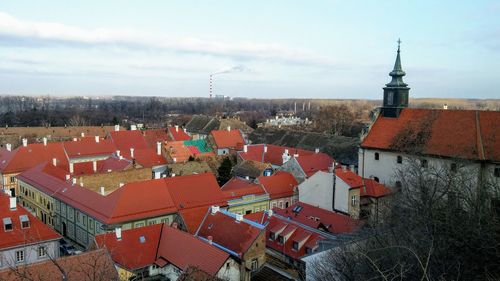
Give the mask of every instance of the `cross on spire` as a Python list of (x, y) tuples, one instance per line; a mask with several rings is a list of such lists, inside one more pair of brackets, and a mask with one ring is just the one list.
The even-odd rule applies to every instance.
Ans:
[(400, 52), (400, 45), (402, 42), (400, 39), (400, 37), (397, 42), (398, 44), (398, 52)]

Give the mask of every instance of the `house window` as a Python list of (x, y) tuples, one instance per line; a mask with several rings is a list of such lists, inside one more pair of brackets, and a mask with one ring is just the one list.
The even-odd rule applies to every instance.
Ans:
[(24, 261), (25, 257), (25, 253), (24, 250), (20, 250), (15, 252), (16, 258), (16, 263), (20, 263)]
[(138, 228), (139, 227), (143, 227), (144, 225), (144, 223), (140, 222), (139, 223), (135, 223), (135, 227)]
[(402, 156), (398, 155), (397, 158), (397, 163), (400, 164), (402, 163)]
[(456, 173), (457, 171), (457, 164), (455, 163), (451, 163), (450, 170), (452, 173)]
[(47, 255), (47, 247), (45, 246), (39, 246), (38, 249), (38, 257), (41, 258), (46, 257)]
[(280, 201), (279, 204), (279, 208), (283, 208), (283, 201)]
[(258, 259), (253, 259), (251, 264), (251, 268), (253, 272), (254, 271), (258, 269)]
[(312, 249), (308, 247), (306, 247), (305, 250), (306, 254), (311, 254), (312, 253)]
[(270, 232), (269, 235), (269, 239), (271, 240), (275, 240), (275, 233), (274, 232)]
[(252, 211), (251, 210), (247, 210), (246, 209), (245, 214), (247, 214), (247, 215), (252, 213)]
[(421, 162), (421, 167), (423, 168), (427, 168), (428, 166), (428, 161), (426, 159), (422, 159)]
[(19, 216), (19, 217), (21, 224), (21, 228), (28, 228), (30, 227), (30, 223), (29, 219), (27, 215), (23, 215)]
[(500, 167), (496, 167), (494, 170), (494, 176), (496, 177), (500, 177)]
[(376, 152), (374, 156), (375, 160), (379, 160), (379, 154), (377, 151), (377, 154)]
[(11, 231), (13, 230), (13, 226), (12, 221), (10, 217), (6, 218), (3, 218), (4, 229), (6, 232)]
[(15, 177), (13, 176), (10, 177), (10, 182), (13, 183), (15, 182)]
[(277, 205), (277, 203), (275, 202), (272, 203), (272, 208), (275, 208)]
[(283, 236), (279, 235), (278, 238), (278, 243), (280, 244), (284, 244), (285, 240), (285, 238)]
[(395, 183), (395, 187), (399, 189), (400, 187), (401, 189), (402, 185), (401, 181), (396, 181)]
[(353, 207), (357, 205), (357, 198), (354, 194), (351, 198), (351, 204)]
[(298, 251), (298, 249), (299, 243), (295, 241), (294, 240), (292, 246), (293, 250)]
[(166, 224), (168, 225), (169, 223), (169, 218), (162, 218), (161, 221), (161, 223)]

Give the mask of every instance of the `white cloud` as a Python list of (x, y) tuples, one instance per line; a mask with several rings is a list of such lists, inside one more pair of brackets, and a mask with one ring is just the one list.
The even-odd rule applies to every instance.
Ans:
[(184, 53), (190, 53), (229, 58), (240, 60), (257, 60), (278, 63), (318, 66), (326, 67), (335, 65), (330, 58), (276, 44), (268, 44), (248, 42), (240, 43), (231, 43), (208, 41), (190, 37), (184, 38), (170, 38), (166, 36), (130, 30), (101, 28), (93, 29), (86, 29), (59, 23), (26, 21), (12, 16), (6, 13), (0, 12), (0, 38), (4, 43), (14, 45), (19, 44), (33, 47), (58, 45), (74, 47), (97, 46), (109, 46), (135, 49), (136, 48), (156, 49)]

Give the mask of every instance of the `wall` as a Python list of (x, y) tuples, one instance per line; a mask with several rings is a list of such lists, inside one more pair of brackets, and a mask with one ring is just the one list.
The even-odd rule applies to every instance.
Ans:
[(227, 155), (229, 154), (229, 149), (227, 148), (217, 148), (217, 154), (218, 156)]
[(349, 190), (350, 186), (348, 185), (338, 177), (336, 177), (335, 195), (334, 198), (335, 198), (334, 203), (335, 203), (334, 208), (339, 211), (346, 213), (349, 213), (349, 207), (350, 203)]
[(302, 183), (306, 178), (306, 176), (302, 169), (295, 158), (292, 157), (291, 159), (286, 162), (281, 166), (280, 170), (285, 171), (286, 171), (292, 174), (299, 183)]
[(250, 280), (252, 271), (252, 261), (256, 259), (258, 263), (258, 267), (256, 270), (260, 269), (264, 264), (266, 260), (266, 255), (265, 257), (266, 249), (266, 242), (265, 244), (266, 234), (265, 229), (261, 231), (261, 232), (257, 238), (249, 248), (247, 252), (243, 254), (242, 262), (240, 266), (240, 280)]
[[(0, 251), (0, 270), (8, 268), (14, 266), (22, 266), (27, 264), (49, 260), (49, 258), (59, 258), (59, 244), (58, 239), (54, 241), (42, 242), (30, 245), (24, 245), (20, 247), (12, 248), (6, 250)], [(16, 251), (20, 250), (24, 250), (25, 254), (25, 261), (21, 263), (16, 263)], [(38, 246), (43, 246), (47, 247), (47, 255), (44, 257), (38, 257)]]
[(308, 204), (321, 208), (326, 210), (333, 211), (333, 202), (334, 192), (333, 173), (329, 173), (321, 171), (319, 171), (307, 179), (299, 185), (299, 201)]
[(269, 203), (269, 209), (271, 209), (275, 207), (282, 208), (286, 208), (291, 205), (297, 202), (298, 200), (298, 196), (291, 196), (289, 197), (284, 197), (270, 200)]
[(55, 213), (54, 208), (54, 204), (55, 200), (51, 197), (32, 186), (19, 180), (19, 192), (17, 197), (22, 206), (26, 208), (40, 220), (51, 227), (54, 228)]
[(217, 274), (217, 278), (219, 278), (223, 280), (228, 280), (235, 281), (240, 280), (240, 270), (239, 265), (234, 259), (230, 258), (226, 261), (225, 265), (222, 266)]
[(239, 198), (228, 201), (228, 205), (227, 210), (233, 213), (242, 214), (246, 214), (248, 210), (251, 213), (267, 210), (269, 205), (269, 196), (266, 194), (262, 195), (249, 195)]

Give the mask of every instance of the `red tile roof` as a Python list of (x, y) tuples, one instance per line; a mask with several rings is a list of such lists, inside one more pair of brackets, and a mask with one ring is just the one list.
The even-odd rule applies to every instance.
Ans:
[(188, 232), (192, 234), (195, 234), (207, 212), (207, 210), (211, 207), (203, 206), (201, 207), (200, 207), (185, 209), (179, 211), (179, 214), (184, 222), (185, 225)]
[(234, 214), (228, 212), (223, 210), (219, 211), (214, 214), (213, 215), (209, 209), (196, 235), (206, 239), (210, 236), (212, 236), (214, 242), (231, 251), (237, 254), (240, 259), (243, 256), (258, 237), (263, 230), (263, 226), (259, 227), (259, 225), (247, 220), (237, 222)]
[(364, 182), (364, 187), (361, 187), (360, 192), (360, 196), (366, 196), (376, 198), (382, 197), (388, 195), (392, 193), (392, 190), (384, 185), (379, 183), (372, 179), (365, 179)]
[(264, 224), (264, 221), (267, 216), (267, 213), (264, 211), (258, 211), (260, 212), (256, 212), (249, 214), (244, 215), (244, 218), (255, 222), (260, 224)]
[[(286, 149), (291, 157), (295, 154), (299, 154), (299, 158), (303, 156), (308, 155), (314, 154), (314, 152), (312, 151), (300, 149), (289, 147), (280, 146), (269, 144), (257, 144), (255, 145), (248, 145), (246, 153), (242, 151), (238, 152), (238, 155), (244, 160), (251, 160), (266, 163), (271, 163), (272, 165), (281, 166), (283, 162), (282, 156)], [(267, 152), (264, 153), (264, 146), (268, 147), (267, 148)]]
[[(266, 246), (274, 250), (282, 253), (295, 259), (299, 259), (307, 254), (306, 251), (306, 247), (308, 247), (312, 250), (317, 247), (317, 241), (326, 239), (323, 235), (316, 233), (291, 222), (274, 216), (267, 217), (266, 236)], [(278, 243), (277, 234), (275, 240), (269, 239), (271, 232), (276, 231), (276, 229), (284, 229), (283, 232), (287, 231), (291, 234), (284, 244)], [(298, 250), (293, 249), (293, 242), (297, 242), (301, 244)], [(283, 235), (286, 233), (279, 233), (279, 235)]]
[(204, 173), (202, 174), (195, 174), (187, 176), (178, 176), (171, 178), (166, 178), (165, 182), (174, 202), (179, 209), (185, 209), (197, 207), (217, 205), (226, 207), (227, 203), (214, 175), (211, 173)]
[(177, 132), (175, 127), (170, 127), (168, 129), (169, 135), (170, 135), (172, 140), (177, 141), (183, 141), (190, 140), (191, 138), (188, 134), (183, 131), (183, 129), (179, 128), (178, 127)]
[(0, 159), (0, 170), (3, 174), (14, 173), (18, 173), (27, 170), (45, 162), (52, 162), (53, 157), (57, 159), (58, 165), (67, 165), (68, 163), (66, 154), (62, 143), (49, 143), (46, 145), (39, 143), (34, 144), (29, 144), (25, 147), (21, 146), (17, 148), (10, 153), (6, 152), (3, 153), (2, 159)]
[(162, 128), (163, 129), (149, 129), (142, 131), (144, 138), (149, 146), (149, 147), (154, 148), (156, 148), (157, 142), (173, 141), (171, 137), (168, 133), (166, 129)]
[(296, 189), (298, 185), (297, 181), (291, 173), (286, 172), (282, 171), (279, 171), (274, 174), (270, 176), (260, 176), (257, 181), (260, 185), (264, 187), (265, 191), (270, 195), (270, 199), (274, 199), (293, 196)]
[[(125, 159), (121, 159), (114, 157), (109, 157), (107, 160), (96, 161), (97, 166), (97, 170), (98, 171), (94, 172), (93, 167), (93, 162), (84, 162), (74, 163), (74, 170), (73, 175), (91, 174), (98, 173), (103, 173), (113, 171), (121, 171), (131, 166), (131, 161)], [(69, 169), (66, 167), (64, 168), (69, 175)]]
[(360, 147), (367, 148), (416, 153), (421, 153), (426, 155), (441, 156), (477, 160), (485, 160), (496, 161), (500, 160), (500, 112), (496, 111), (452, 110), (420, 109), (405, 108), (397, 119), (379, 116), (362, 142)]
[(246, 180), (239, 178), (232, 178), (221, 188), (224, 194), (226, 199), (229, 200), (241, 197), (247, 195), (261, 195), (266, 193), (262, 186)]
[[(120, 267), (130, 270), (140, 269), (155, 264), (158, 246), (162, 232), (163, 224), (155, 224), (149, 226), (131, 229), (122, 231), (122, 239), (118, 241), (114, 232), (96, 235), (95, 240), (98, 248), (104, 248), (108, 250), (114, 262), (120, 265)], [(143, 243), (140, 239), (140, 236), (144, 237)]]
[(104, 156), (113, 154), (117, 150), (112, 140), (108, 139), (100, 139), (99, 142), (96, 142), (95, 137), (85, 137), (83, 138), (78, 138), (77, 141), (68, 141), (63, 143), (66, 152), (69, 158), (73, 158), (88, 157), (104, 155)]
[[(0, 272), (0, 280), (7, 281), (34, 281), (57, 280), (62, 280), (61, 267), (67, 275), (65, 280), (77, 281), (100, 280), (118, 280), (118, 274), (109, 253), (103, 249), (99, 250), (91, 251), (76, 255), (68, 256), (52, 261), (52, 260), (31, 264), (25, 266), (17, 267), (17, 270), (7, 269)], [(93, 279), (98, 276), (101, 279)]]
[(158, 250), (157, 259), (163, 259), (173, 264), (184, 271), (189, 267), (196, 267), (202, 271), (207, 273), (214, 277), (229, 258), (229, 254), (192, 235), (174, 228), (165, 226), (161, 238), (160, 245)]
[(166, 159), (162, 155), (158, 155), (156, 149), (151, 148), (148, 148), (144, 149), (135, 149), (134, 152), (134, 158), (137, 164), (139, 164), (144, 167), (148, 168), (156, 166), (166, 165), (167, 163)]
[(176, 163), (180, 163), (185, 162), (189, 160), (190, 156), (194, 156), (193, 152), (188, 148), (190, 147), (185, 146), (183, 141), (171, 141), (164, 144), (166, 152), (170, 157), (173, 160), (174, 157), (176, 159)]
[[(297, 203), (292, 205), (285, 209), (273, 208), (273, 212), (289, 219), (295, 221), (313, 228), (319, 228), (324, 227), (328, 232), (335, 233), (350, 233), (357, 229), (360, 225), (360, 222), (349, 217), (349, 216), (325, 210), (302, 202)], [(300, 211), (292, 211), (298, 206), (300, 206)]]
[(351, 189), (358, 188), (362, 186), (363, 186), (363, 180), (360, 176), (348, 169), (343, 170), (343, 169), (339, 167), (335, 169), (335, 175), (348, 185)]
[(121, 155), (127, 159), (131, 159), (130, 148), (134, 148), (134, 155), (137, 150), (150, 148), (141, 132), (137, 130), (132, 130), (130, 131), (116, 131), (110, 132), (110, 137), (113, 141), (117, 149), (120, 150)]
[(315, 154), (306, 155), (295, 158), (298, 163), (308, 178), (318, 171), (328, 171), (331, 166), (332, 166), (334, 159), (328, 155), (324, 153), (313, 153)]
[(229, 254), (187, 233), (163, 224), (159, 224), (122, 231), (122, 239), (117, 241), (115, 233), (98, 234), (95, 238), (96, 243), (99, 247), (108, 249), (112, 256), (113, 260), (124, 268), (131, 270), (143, 268), (155, 264), (159, 265), (162, 267), (170, 263), (183, 270), (185, 270), (192, 265), (211, 275), (216, 275), (219, 270), (225, 263), (229, 257)]
[(218, 149), (219, 148), (226, 148), (235, 149), (241, 147), (245, 142), (240, 130), (214, 130), (210, 133), (213, 138)]
[[(9, 248), (25, 246), (31, 244), (36, 244), (56, 240), (62, 237), (52, 229), (32, 215), (25, 209), (18, 204), (15, 210), (10, 210), (9, 196), (3, 193), (0, 193), (0, 220), (7, 218), (11, 220), (13, 227), (13, 231), (4, 231), (2, 221), (2, 229), (0, 229), (0, 252)], [(22, 228), (20, 218), (23, 215), (27, 215), (30, 223), (30, 228)]]

